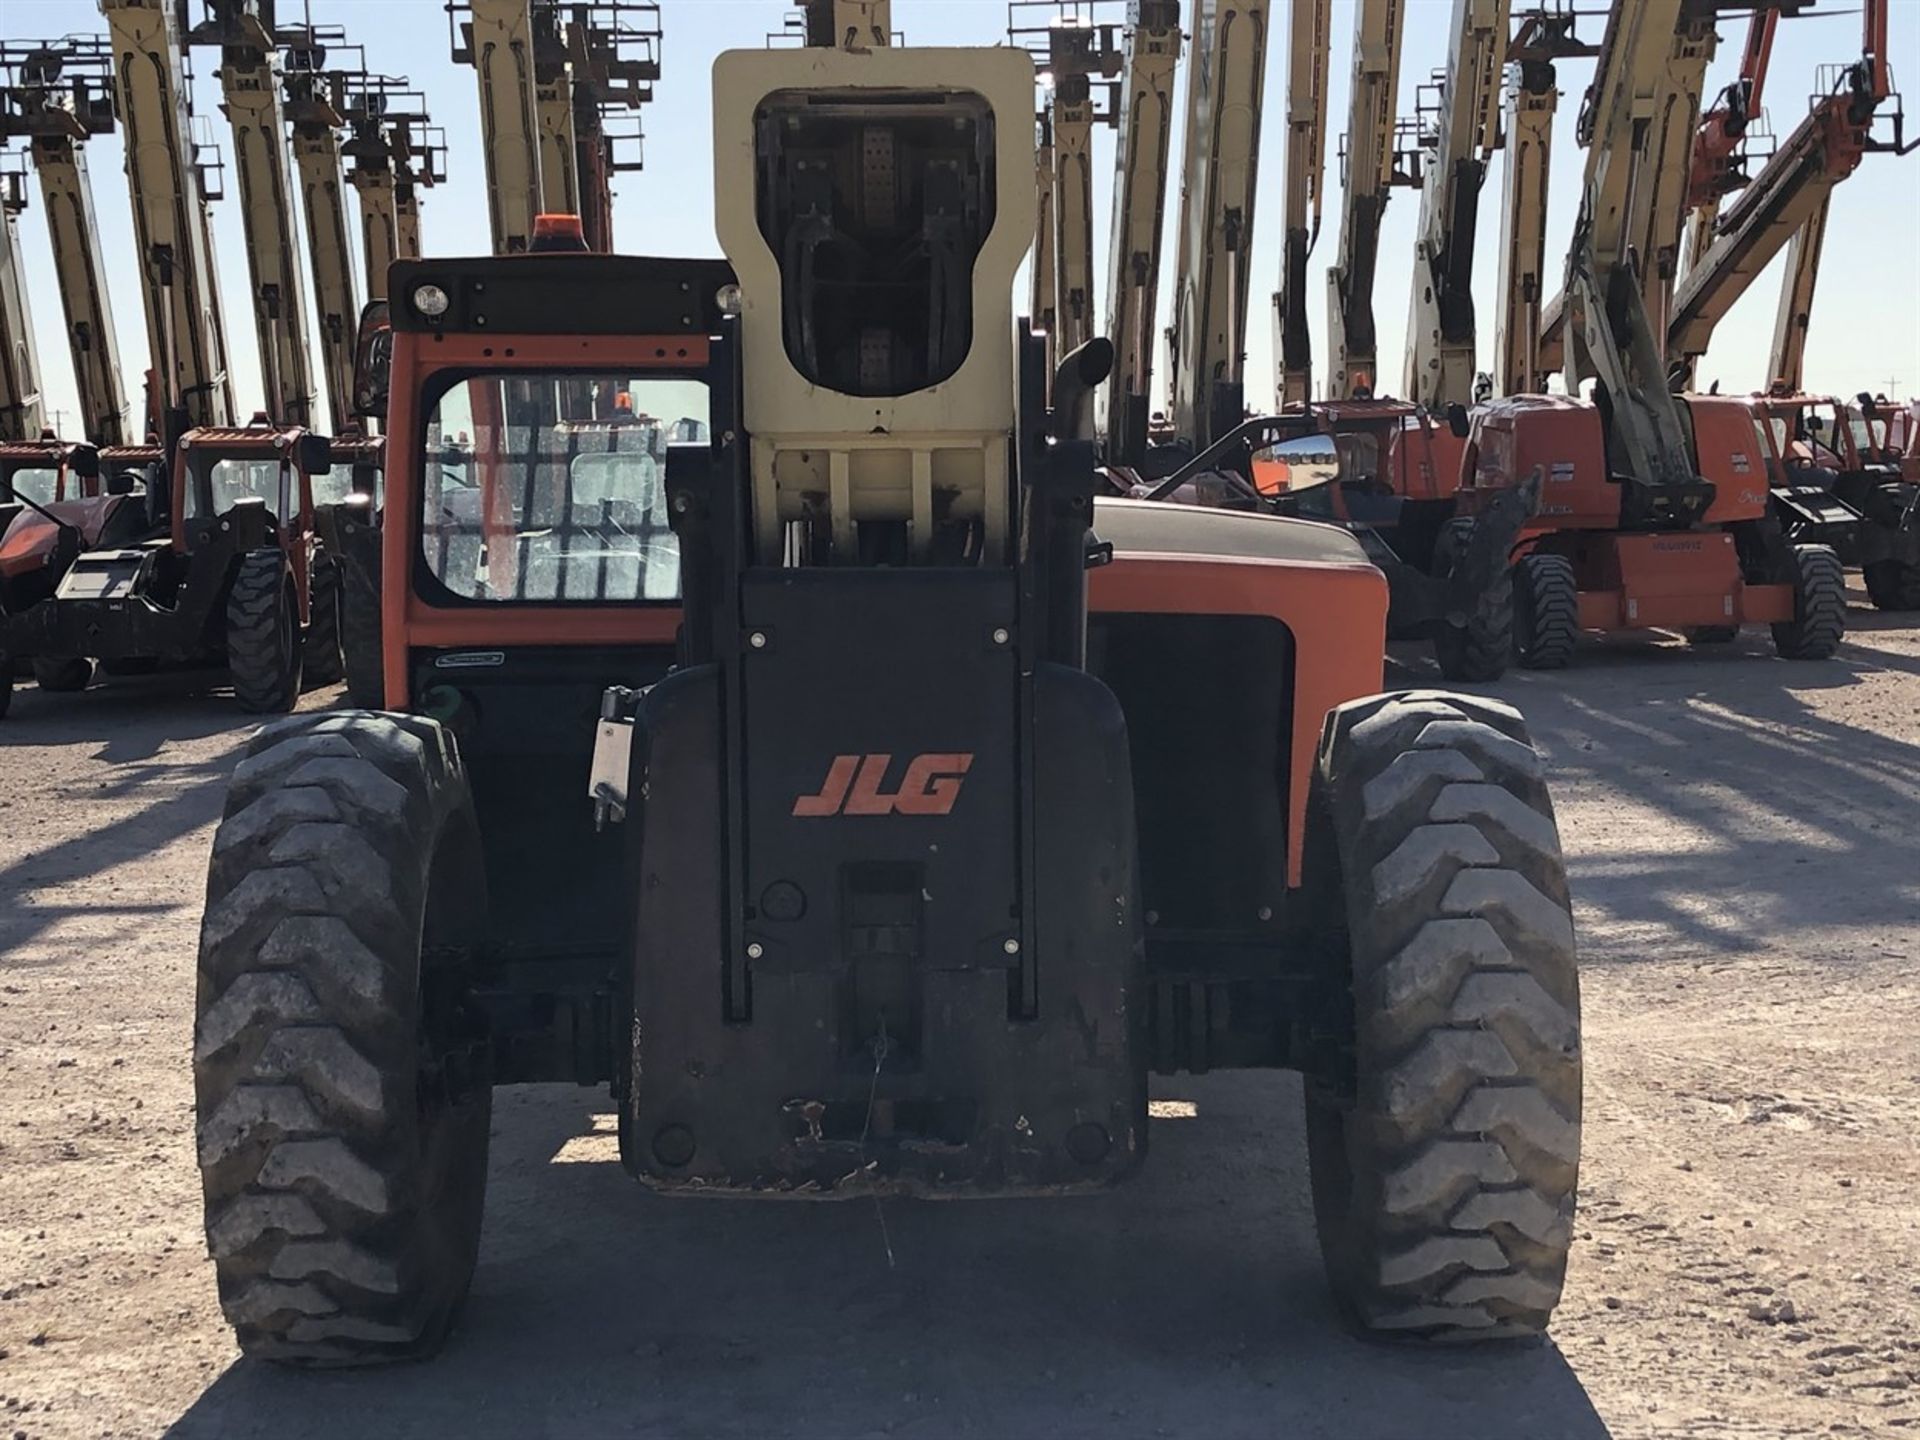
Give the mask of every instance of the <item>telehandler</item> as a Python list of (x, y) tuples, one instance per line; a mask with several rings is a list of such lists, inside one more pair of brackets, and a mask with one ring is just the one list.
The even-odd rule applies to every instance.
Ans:
[[(1048, 394), (1041, 338), (1009, 312), (1013, 277), (1034, 233), (1033, 65), (1020, 50), (890, 48), (883, 4), (840, 2), (819, 46), (723, 54), (713, 76), (719, 262), (563, 252), (399, 262), (391, 270), (382, 569), (384, 710), (303, 715), (262, 729), (235, 772), (213, 850), (199, 961), (195, 1072), (207, 1235), (223, 1306), (247, 1354), (304, 1365), (360, 1364), (433, 1352), (468, 1296), (481, 1227), (493, 1086), (543, 1080), (609, 1086), (625, 1167), (655, 1190), (687, 1196), (1068, 1195), (1121, 1181), (1146, 1159), (1149, 1075), (1240, 1066), (1302, 1070), (1316, 1217), (1333, 1292), (1367, 1331), (1439, 1340), (1536, 1335), (1560, 1296), (1574, 1206), (1581, 1106), (1577, 984), (1567, 882), (1540, 759), (1512, 707), (1433, 691), (1380, 695), (1387, 588), (1352, 534), (1310, 521), (1095, 496), (1090, 408), (1113, 348), (1097, 339), (1062, 357)], [(608, 385), (661, 425), (579, 426), (561, 403), (579, 384)]]

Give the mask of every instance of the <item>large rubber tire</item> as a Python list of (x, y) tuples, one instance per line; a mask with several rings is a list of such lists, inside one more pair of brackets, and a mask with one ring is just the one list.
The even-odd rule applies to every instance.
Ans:
[(470, 793), (452, 740), (437, 723), (411, 717), (335, 711), (266, 727), (236, 769), (214, 844), (199, 962), (195, 1057), (197, 1133), (208, 1239), (223, 1309), (249, 1356), (308, 1365), (360, 1364), (428, 1355), (443, 1341), (467, 1293), (476, 1259), (486, 1176), (492, 1088), (481, 1032), (461, 1006), (467, 959), (485, 931), (484, 885)]
[(341, 600), (341, 634), (347, 692), (350, 703), (363, 708), (378, 708), (385, 703), (380, 605), (380, 593), (374, 582), (355, 565), (343, 562), (341, 566), (343, 581)]
[(85, 690), (92, 682), (95, 672), (94, 662), (87, 658), (52, 659), (35, 657), (31, 662), (32, 672), (38, 688), (48, 693), (73, 693)]
[(322, 551), (315, 555), (309, 581), (309, 621), (302, 641), (302, 653), (305, 683), (315, 685), (337, 684), (344, 676), (342, 645), (342, 584), (340, 563)]
[(226, 618), (227, 659), (236, 698), (243, 709), (253, 713), (273, 713), (293, 710), (302, 688), (301, 632), (291, 573), (283, 553), (275, 547), (250, 550), (241, 560), (228, 599)]
[(1847, 606), (1844, 573), (1836, 553), (1830, 546), (1807, 544), (1793, 547), (1795, 619), (1771, 627), (1777, 654), (1788, 659), (1826, 659), (1835, 655), (1845, 634)]
[(1573, 657), (1578, 634), (1579, 597), (1577, 581), (1571, 562), (1561, 555), (1536, 553), (1525, 556), (1515, 567), (1515, 653), (1524, 668), (1540, 670), (1564, 668)]
[(1878, 609), (1888, 611), (1907, 611), (1920, 610), (1920, 566), (1895, 559), (1887, 559), (1873, 562), (1863, 567), (1863, 579), (1871, 602)]
[(1580, 1020), (1573, 923), (1557, 828), (1539, 761), (1518, 711), (1494, 701), (1428, 691), (1378, 697), (1341, 706), (1328, 717), (1312, 791), (1306, 878), (1328, 953), (1346, 960), (1333, 993), (1350, 994), (1353, 1010), (1351, 1071), (1307, 1082), (1307, 1133), (1315, 1214), (1328, 1276), (1341, 1307), (1366, 1332), (1405, 1338), (1464, 1340), (1526, 1336), (1544, 1331), (1562, 1290), (1575, 1205), (1581, 1121)]
[[(1481, 596), (1478, 605), (1463, 627), (1441, 619), (1433, 636), (1437, 664), (1444, 678), (1455, 681), (1484, 682), (1499, 679), (1506, 671), (1513, 655), (1514, 598), (1511, 573), (1504, 570)], [(1450, 520), (1436, 547), (1434, 566), (1436, 575), (1441, 579), (1450, 573), (1454, 555), (1472, 533), (1475, 522), (1470, 516)]]

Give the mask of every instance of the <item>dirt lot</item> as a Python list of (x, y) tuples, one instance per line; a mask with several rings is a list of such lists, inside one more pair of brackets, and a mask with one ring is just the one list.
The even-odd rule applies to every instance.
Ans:
[(599, 1095), (555, 1086), (501, 1095), (485, 1241), (471, 1311), (451, 1350), (434, 1364), (363, 1375), (293, 1376), (239, 1363), (218, 1314), (203, 1249), (189, 1115), (192, 964), (207, 851), (226, 773), (247, 730), (227, 699), (175, 683), (127, 681), (78, 698), (21, 691), (0, 735), (0, 1437), (803, 1435), (1516, 1437), (1920, 1434), (1920, 633), (1855, 610), (1855, 635), (1834, 664), (1782, 664), (1758, 636), (1714, 652), (1637, 642), (1584, 651), (1574, 672), (1504, 681), (1548, 749), (1580, 912), (1587, 1027), (1587, 1144), (1573, 1278), (1550, 1344), (1495, 1356), (1379, 1349), (1341, 1334), (1323, 1297), (1305, 1195), (1297, 1086), (1289, 1077), (1231, 1074), (1165, 1084), (1145, 1178), (1097, 1200), (887, 1207), (891, 1269), (873, 1207), (678, 1203), (648, 1196), (621, 1173)]

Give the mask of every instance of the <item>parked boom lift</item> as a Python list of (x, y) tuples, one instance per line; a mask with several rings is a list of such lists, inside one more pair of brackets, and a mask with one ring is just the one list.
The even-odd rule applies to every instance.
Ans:
[(408, 88), (404, 78), (360, 74), (348, 77), (343, 105), (350, 135), (342, 150), (349, 166), (348, 179), (360, 198), (363, 266), (368, 300), (387, 299), (387, 271), (396, 258), (416, 258), (421, 252), (420, 190), (444, 182), (446, 148), (443, 130), (431, 124), (422, 93)]
[(1746, 406), (1734, 398), (1677, 397), (1668, 390), (1662, 331), (1650, 313), (1639, 245), (1661, 227), (1644, 213), (1674, 190), (1658, 171), (1691, 161), (1688, 150), (1671, 145), (1663, 118), (1684, 110), (1691, 71), (1672, 59), (1697, 29), (1684, 12), (1696, 0), (1648, 0), (1613, 8), (1581, 127), (1587, 150), (1582, 202), (1566, 269), (1568, 390), (1593, 382), (1594, 400), (1538, 396), (1497, 400), (1476, 412), (1459, 499), (1468, 512), (1541, 468), (1546, 470), (1539, 515), (1515, 555), (1514, 649), (1523, 664), (1548, 669), (1568, 663), (1579, 631), (1660, 627), (1687, 630), (1700, 640), (1726, 640), (1744, 623), (1770, 622), (1777, 651), (1790, 658), (1824, 658), (1835, 653), (1845, 628), (1845, 594), (1837, 558), (1825, 545), (1791, 545), (1773, 513)]

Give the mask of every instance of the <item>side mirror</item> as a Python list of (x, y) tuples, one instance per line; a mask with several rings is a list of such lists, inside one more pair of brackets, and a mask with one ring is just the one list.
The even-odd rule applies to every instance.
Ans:
[(356, 339), (352, 408), (357, 417), (384, 418), (387, 412), (393, 338), (389, 302), (382, 300), (368, 302), (361, 312)]
[(1825, 422), (1819, 414), (1809, 414), (1806, 421), (1807, 427), (1811, 433), (1818, 434), (1825, 429)]
[(95, 480), (100, 474), (100, 461), (97, 448), (89, 444), (78, 444), (73, 447), (68, 456), (68, 464), (72, 473), (83, 480)]
[(1877, 418), (1877, 406), (1873, 396), (1867, 392), (1861, 392), (1857, 397), (1863, 416), (1869, 420)]
[(1450, 432), (1456, 438), (1467, 439), (1471, 432), (1471, 421), (1469, 412), (1465, 406), (1456, 402), (1448, 404), (1445, 411), (1446, 418)]
[(296, 443), (295, 461), (302, 473), (310, 477), (325, 474), (331, 467), (331, 442), (329, 437), (308, 432), (300, 435)]

